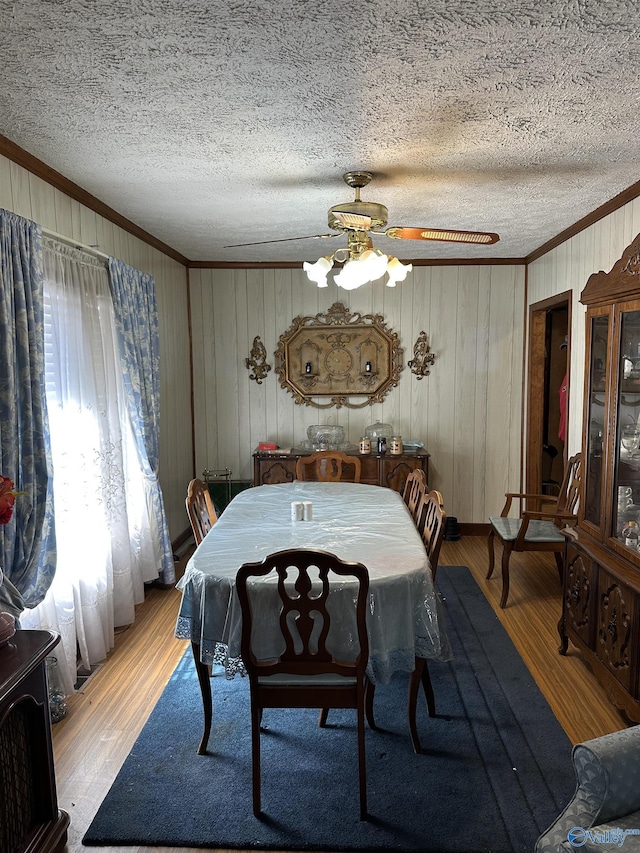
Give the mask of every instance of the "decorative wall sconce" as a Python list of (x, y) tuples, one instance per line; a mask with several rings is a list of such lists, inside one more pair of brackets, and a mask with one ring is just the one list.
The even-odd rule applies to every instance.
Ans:
[(265, 347), (261, 340), (260, 336), (256, 336), (253, 341), (253, 345), (250, 353), (250, 357), (245, 359), (245, 363), (248, 370), (254, 370), (248, 377), (252, 380), (256, 380), (257, 384), (262, 384), (263, 379), (265, 379), (267, 374), (272, 368), (266, 361), (267, 355)]
[(418, 380), (430, 374), (429, 365), (433, 365), (436, 356), (431, 352), (426, 333), (422, 330), (417, 339), (413, 349), (414, 358), (407, 363), (412, 373), (416, 375)]

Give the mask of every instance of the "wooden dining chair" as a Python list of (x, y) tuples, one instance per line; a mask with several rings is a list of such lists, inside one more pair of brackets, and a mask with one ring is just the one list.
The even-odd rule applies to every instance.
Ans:
[(424, 493), (416, 510), (417, 526), (423, 540), (431, 568), (433, 582), (435, 580), (446, 523), (446, 514), (442, 494), (435, 489)]
[[(509, 592), (509, 565), (512, 552), (547, 551), (554, 553), (561, 583), (563, 576), (563, 556), (566, 540), (561, 532), (562, 528), (573, 525), (578, 521), (576, 512), (579, 499), (582, 471), (582, 457), (579, 452), (568, 460), (558, 495), (515, 493), (505, 493), (506, 501), (499, 517), (490, 517), (490, 531), (487, 539), (489, 562), (486, 578), (491, 578), (495, 566), (494, 541), (497, 536), (502, 545), (502, 593), (499, 607), (506, 608)], [(521, 510), (518, 518), (508, 517), (513, 499), (520, 499)], [(542, 510), (521, 509), (532, 501), (547, 506)]]
[(194, 479), (189, 482), (186, 499), (186, 507), (196, 544), (199, 545), (217, 520), (215, 509), (207, 485), (198, 479)]
[[(423, 495), (417, 509), (418, 525), (425, 547), (431, 570), (432, 579), (435, 584), (440, 552), (444, 536), (446, 520), (446, 513), (442, 494), (437, 490), (430, 490)], [(417, 731), (416, 719), (417, 701), (420, 685), (423, 687), (429, 716), (435, 718), (435, 697), (428, 667), (428, 661), (424, 658), (415, 657), (415, 669), (410, 677), (408, 703), (408, 712), (410, 733), (415, 753), (422, 751)]]
[(407, 476), (403, 492), (403, 499), (415, 521), (417, 521), (417, 509), (421, 499), (428, 489), (425, 475), (423, 469), (415, 469)]
[[(436, 490), (431, 490), (421, 497), (416, 511), (423, 541), (431, 569), (432, 578), (435, 579), (441, 547), (444, 535), (446, 516), (442, 494)], [(414, 751), (417, 755), (423, 753), (417, 729), (417, 702), (420, 686), (423, 686), (429, 717), (435, 717), (435, 697), (426, 658), (415, 657), (414, 668), (409, 680), (407, 707), (409, 730)], [(367, 683), (365, 712), (370, 728), (377, 729), (373, 707), (375, 687), (372, 683)], [(326, 723), (326, 715), (320, 719), (322, 724)]]
[[(303, 481), (308, 480), (327, 482), (337, 482), (343, 480), (359, 483), (361, 475), (361, 462), (357, 456), (350, 456), (343, 452), (335, 450), (319, 450), (310, 455), (299, 457), (296, 464), (296, 478)], [(352, 467), (354, 473), (348, 474), (342, 469)]]
[[(367, 812), (364, 719), (366, 674), (369, 652), (366, 618), (369, 578), (367, 568), (359, 563), (343, 561), (326, 551), (289, 549), (269, 555), (261, 562), (244, 564), (237, 572), (236, 587), (242, 615), (241, 653), (249, 678), (251, 703), (253, 812), (258, 817), (261, 812), (260, 727), (263, 710), (269, 708), (356, 708), (360, 802), (360, 819), (365, 819)], [(254, 635), (254, 617), (253, 596), (259, 595), (260, 582), (250, 582), (273, 572), (277, 577), (278, 613), (273, 615), (281, 630), (283, 651), (277, 659), (262, 660)], [(343, 586), (344, 578), (353, 581), (353, 594), (349, 593), (349, 605), (354, 607), (356, 645), (353, 649), (353, 658), (346, 661), (335, 660), (328, 649), (333, 635), (327, 602), (333, 583)]]

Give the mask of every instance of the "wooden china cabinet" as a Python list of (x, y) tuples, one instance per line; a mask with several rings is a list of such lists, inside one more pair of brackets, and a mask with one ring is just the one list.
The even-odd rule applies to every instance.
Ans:
[(569, 639), (580, 650), (613, 701), (631, 720), (640, 721), (640, 551), (626, 535), (629, 525), (640, 531), (640, 234), (608, 273), (591, 274), (579, 300), (586, 305), (586, 362), (583, 443), (584, 473), (578, 525), (567, 533), (562, 612), (559, 626), (562, 655), (567, 651)]

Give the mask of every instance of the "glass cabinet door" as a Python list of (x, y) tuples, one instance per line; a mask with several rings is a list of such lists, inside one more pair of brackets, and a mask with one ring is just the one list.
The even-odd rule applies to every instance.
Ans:
[(590, 356), (589, 387), (587, 404), (588, 410), (587, 414), (589, 427), (587, 437), (587, 448), (584, 519), (599, 528), (601, 523), (603, 480), (603, 449), (606, 432), (605, 418), (606, 414), (606, 386), (609, 325), (609, 314), (592, 317), (590, 329)]
[(611, 536), (637, 551), (640, 523), (640, 305), (637, 310), (621, 312), (619, 378), (616, 404), (617, 408), (615, 451), (614, 458), (614, 482), (612, 524)]

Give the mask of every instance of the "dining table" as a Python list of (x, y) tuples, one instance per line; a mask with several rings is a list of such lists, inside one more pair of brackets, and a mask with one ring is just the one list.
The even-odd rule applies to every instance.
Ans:
[[(241, 611), (235, 588), (236, 571), (246, 562), (260, 562), (269, 554), (286, 549), (318, 549), (330, 552), (342, 560), (364, 563), (369, 572), (369, 595), (367, 617), (369, 644), (368, 678), (373, 685), (386, 685), (396, 671), (414, 673), (418, 664), (430, 660), (446, 661), (452, 658), (442, 601), (436, 591), (425, 547), (412, 516), (399, 493), (386, 487), (346, 482), (294, 482), (259, 486), (243, 491), (232, 500), (191, 556), (177, 588), (183, 593), (174, 633), (177, 638), (190, 640), (203, 701), (204, 731), (197, 753), (205, 754), (211, 729), (212, 707), (210, 667), (222, 667), (227, 678), (245, 674), (241, 656)], [(263, 581), (264, 620), (257, 619), (258, 641), (265, 657), (276, 656), (277, 632), (267, 613), (274, 599), (274, 582)], [(307, 503), (307, 520), (295, 520), (294, 503)]]

